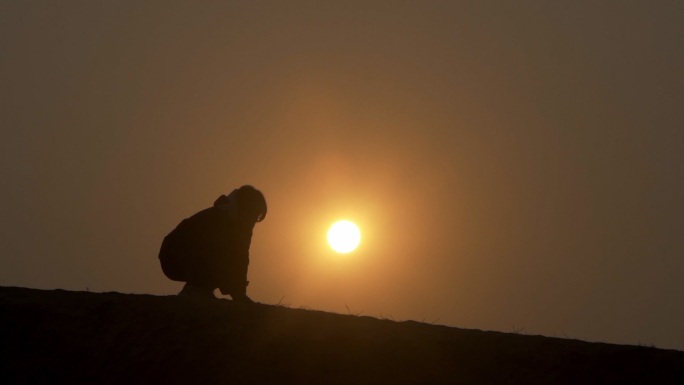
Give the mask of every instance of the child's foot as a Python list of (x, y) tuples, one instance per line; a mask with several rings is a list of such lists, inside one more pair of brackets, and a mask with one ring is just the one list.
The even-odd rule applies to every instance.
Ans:
[(215, 289), (186, 283), (181, 292), (177, 295), (183, 297), (199, 298), (212, 299), (217, 299), (213, 293)]

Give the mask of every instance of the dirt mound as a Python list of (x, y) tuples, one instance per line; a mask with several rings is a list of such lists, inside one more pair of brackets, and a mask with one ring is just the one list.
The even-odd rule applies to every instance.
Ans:
[(225, 300), (195, 300), (170, 296), (161, 296), (38, 290), (0, 287), (0, 383), (85, 383), (302, 384), (417, 384), (421, 383), (480, 384), (684, 384), (684, 352), (637, 346), (615, 345), (554, 338), (460, 329), (408, 321), (400, 322), (259, 304), (244, 305)]

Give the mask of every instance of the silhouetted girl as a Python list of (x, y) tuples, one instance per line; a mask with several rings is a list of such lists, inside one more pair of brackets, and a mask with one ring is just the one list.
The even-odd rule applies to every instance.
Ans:
[(228, 195), (222, 195), (214, 203), (213, 207), (203, 210), (184, 220), (170, 233), (164, 238), (159, 255), (162, 269), (165, 275), (173, 281), (187, 282), (179, 295), (214, 298), (213, 292), (217, 288), (225, 295), (230, 295), (235, 301), (252, 302), (246, 294), (250, 244), (254, 225), (266, 218), (267, 206), (263, 193), (251, 186), (247, 185), (235, 190)]

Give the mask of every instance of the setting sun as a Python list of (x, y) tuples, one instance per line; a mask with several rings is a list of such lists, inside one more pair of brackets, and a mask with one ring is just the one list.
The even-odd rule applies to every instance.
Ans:
[(342, 220), (334, 223), (330, 228), (327, 235), (328, 241), (333, 250), (339, 253), (348, 253), (356, 249), (360, 243), (361, 235), (359, 228), (352, 222), (346, 220)]

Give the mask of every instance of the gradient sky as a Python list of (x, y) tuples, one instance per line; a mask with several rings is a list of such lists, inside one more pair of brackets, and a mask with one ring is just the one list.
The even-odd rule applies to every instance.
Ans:
[[(211, 205), (216, 197), (246, 183), (263, 190), (269, 204), (268, 218), (256, 226), (251, 253), (249, 296), (258, 301), (338, 312), (416, 320), (462, 327), (684, 349), (684, 107), (684, 2), (678, 1), (415, 1), (346, 1), (337, 3), (314, 1), (84, 1), (0, 1), (0, 154), (1, 160), (0, 285), (174, 295), (182, 285), (164, 278), (156, 258), (162, 238), (181, 220)], [(342, 217), (356, 222), (364, 232), (361, 247), (347, 256), (336, 255), (325, 243), (327, 226)]]

